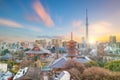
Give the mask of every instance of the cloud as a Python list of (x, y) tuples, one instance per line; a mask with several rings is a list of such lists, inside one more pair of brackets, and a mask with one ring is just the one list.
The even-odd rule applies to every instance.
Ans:
[(95, 35), (99, 36), (100, 34), (100, 36), (104, 34), (104, 35), (111, 34), (114, 32), (114, 31), (113, 27), (111, 23), (106, 21), (100, 21), (92, 23), (89, 27), (89, 31), (90, 35)]
[(38, 15), (43, 21), (45, 24), (45, 25), (49, 27), (54, 26), (54, 23), (50, 16), (45, 10), (41, 3), (38, 1), (36, 1), (33, 5), (34, 10), (35, 10)]
[(37, 27), (32, 26), (27, 29), (37, 32), (42, 32), (42, 30), (41, 29)]
[(25, 25), (21, 25), (20, 23), (15, 22), (11, 20), (4, 19), (0, 19), (0, 25), (1, 25), (13, 28), (18, 28), (27, 29), (37, 32), (41, 32), (42, 30), (38, 27)]
[(21, 1), (17, 0), (18, 5), (19, 5), (25, 14), (25, 16), (24, 16), (26, 20), (30, 21), (30, 22), (34, 21), (35, 22), (41, 22), (41, 19), (36, 15), (29, 11)]
[(13, 42), (24, 41), (28, 41), (29, 39), (29, 42), (33, 42), (35, 39), (32, 37), (21, 37), (9, 36), (5, 36), (1, 37), (0, 35), (0, 41), (4, 41), (7, 42), (5, 41), (9, 42)]
[(0, 25), (1, 25), (14, 28), (22, 28), (24, 27), (20, 24), (11, 20), (4, 19), (0, 19)]
[(79, 20), (75, 20), (72, 22), (72, 26), (75, 27), (80, 27), (82, 23), (83, 22)]
[[(89, 38), (94, 37), (96, 38), (101, 37), (113, 35), (117, 33), (116, 30), (116, 28), (114, 28), (112, 23), (107, 21), (97, 21), (92, 23), (91, 23), (88, 28), (89, 30)], [(86, 32), (85, 33), (86, 29), (85, 31), (86, 28), (85, 25), (81, 24), (81, 26), (79, 27), (74, 27), (73, 26), (72, 31), (74, 34), (74, 39), (78, 41), (81, 41), (81, 37), (84, 36), (85, 36)]]
[(26, 14), (25, 17), (28, 21), (31, 21), (40, 22), (38, 23), (42, 22), (40, 18), (34, 15)]

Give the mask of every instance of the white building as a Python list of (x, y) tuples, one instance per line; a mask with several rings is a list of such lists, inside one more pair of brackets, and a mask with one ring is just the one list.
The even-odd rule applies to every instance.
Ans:
[(0, 72), (6, 72), (7, 70), (7, 64), (5, 63), (0, 63)]

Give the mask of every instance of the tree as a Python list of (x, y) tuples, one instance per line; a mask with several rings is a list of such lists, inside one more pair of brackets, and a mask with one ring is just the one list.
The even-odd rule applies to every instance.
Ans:
[[(107, 70), (103, 68), (97, 67), (91, 67), (89, 68), (84, 70), (83, 74), (82, 77), (83, 75), (83, 80), (111, 80), (109, 79), (107, 78), (110, 76), (110, 72)], [(112, 80), (114, 79), (110, 79)]]
[(80, 71), (81, 74), (84, 70), (85, 68), (85, 65), (76, 61), (77, 60), (71, 59), (69, 60), (68, 60), (64, 66), (64, 68), (69, 69), (75, 68)]
[(34, 66), (34, 62), (32, 60), (28, 60), (26, 59), (28, 58), (24, 57), (22, 62), (20, 63), (20, 67), (23, 67)]
[[(97, 63), (93, 61), (88, 63), (88, 67), (85, 67), (84, 64), (80, 63), (73, 59), (69, 59), (71, 60), (68, 60), (64, 66), (65, 69), (69, 72), (71, 76), (71, 80), (73, 79), (74, 80), (120, 80), (120, 72), (112, 72), (107, 69), (99, 67), (95, 67), (93, 66), (98, 66), (98, 64)], [(120, 64), (119, 62), (120, 60), (118, 61), (113, 61), (112, 66), (113, 67), (114, 63), (113, 65), (114, 62)]]
[(120, 80), (120, 72), (112, 72), (108, 79), (109, 80)]
[(13, 70), (12, 68), (12, 72), (16, 74), (18, 72), (19, 68), (19, 66), (18, 65), (14, 65)]
[(69, 59), (71, 60), (68, 60), (64, 66), (65, 69), (71, 74), (71, 78), (74, 80), (82, 80), (82, 76), (81, 76), (83, 72), (85, 69), (85, 68), (84, 64), (80, 63), (73, 59)]
[(31, 48), (27, 48), (23, 51), (29, 51), (30, 49)]
[(70, 73), (72, 79), (75, 80), (82, 80), (81, 76), (82, 78), (80, 71), (79, 70), (75, 68), (72, 68), (67, 71)]
[(5, 49), (4, 51), (3, 49), (1, 56), (2, 56), (6, 54), (11, 52), (7, 49)]
[(114, 61), (113, 61), (106, 63), (104, 67), (107, 69), (111, 70), (112, 71), (120, 71), (120, 60), (116, 60)]
[(22, 49), (21, 51), (17, 51), (17, 53), (16, 53), (18, 57), (18, 59), (23, 59), (24, 55), (24, 51)]
[(86, 63), (85, 64), (86, 67), (98, 66), (100, 65), (96, 64), (98, 63), (94, 61), (90, 61)]

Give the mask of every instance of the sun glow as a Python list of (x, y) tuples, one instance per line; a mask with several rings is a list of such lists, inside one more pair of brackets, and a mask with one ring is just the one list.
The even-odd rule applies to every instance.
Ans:
[(94, 38), (90, 38), (89, 41), (90, 44), (95, 44), (95, 42), (96, 42)]

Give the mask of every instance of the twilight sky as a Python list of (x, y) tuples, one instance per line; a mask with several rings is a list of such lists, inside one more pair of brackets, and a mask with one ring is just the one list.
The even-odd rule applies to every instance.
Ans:
[(80, 41), (81, 37), (84, 36), (85, 36), (85, 12), (86, 8), (88, 9), (89, 25), (89, 39), (90, 39), (94, 38), (97, 42), (97, 40), (102, 41), (106, 41), (108, 40), (110, 35), (116, 35), (118, 40), (120, 40), (120, 0), (0, 0), (0, 40), (19, 41), (25, 40), (28, 41), (32, 41), (36, 39), (40, 39), (40, 37), (45, 36), (64, 36), (66, 40), (67, 39), (70, 37), (70, 32), (73, 32), (74, 34), (74, 39), (78, 41)]

